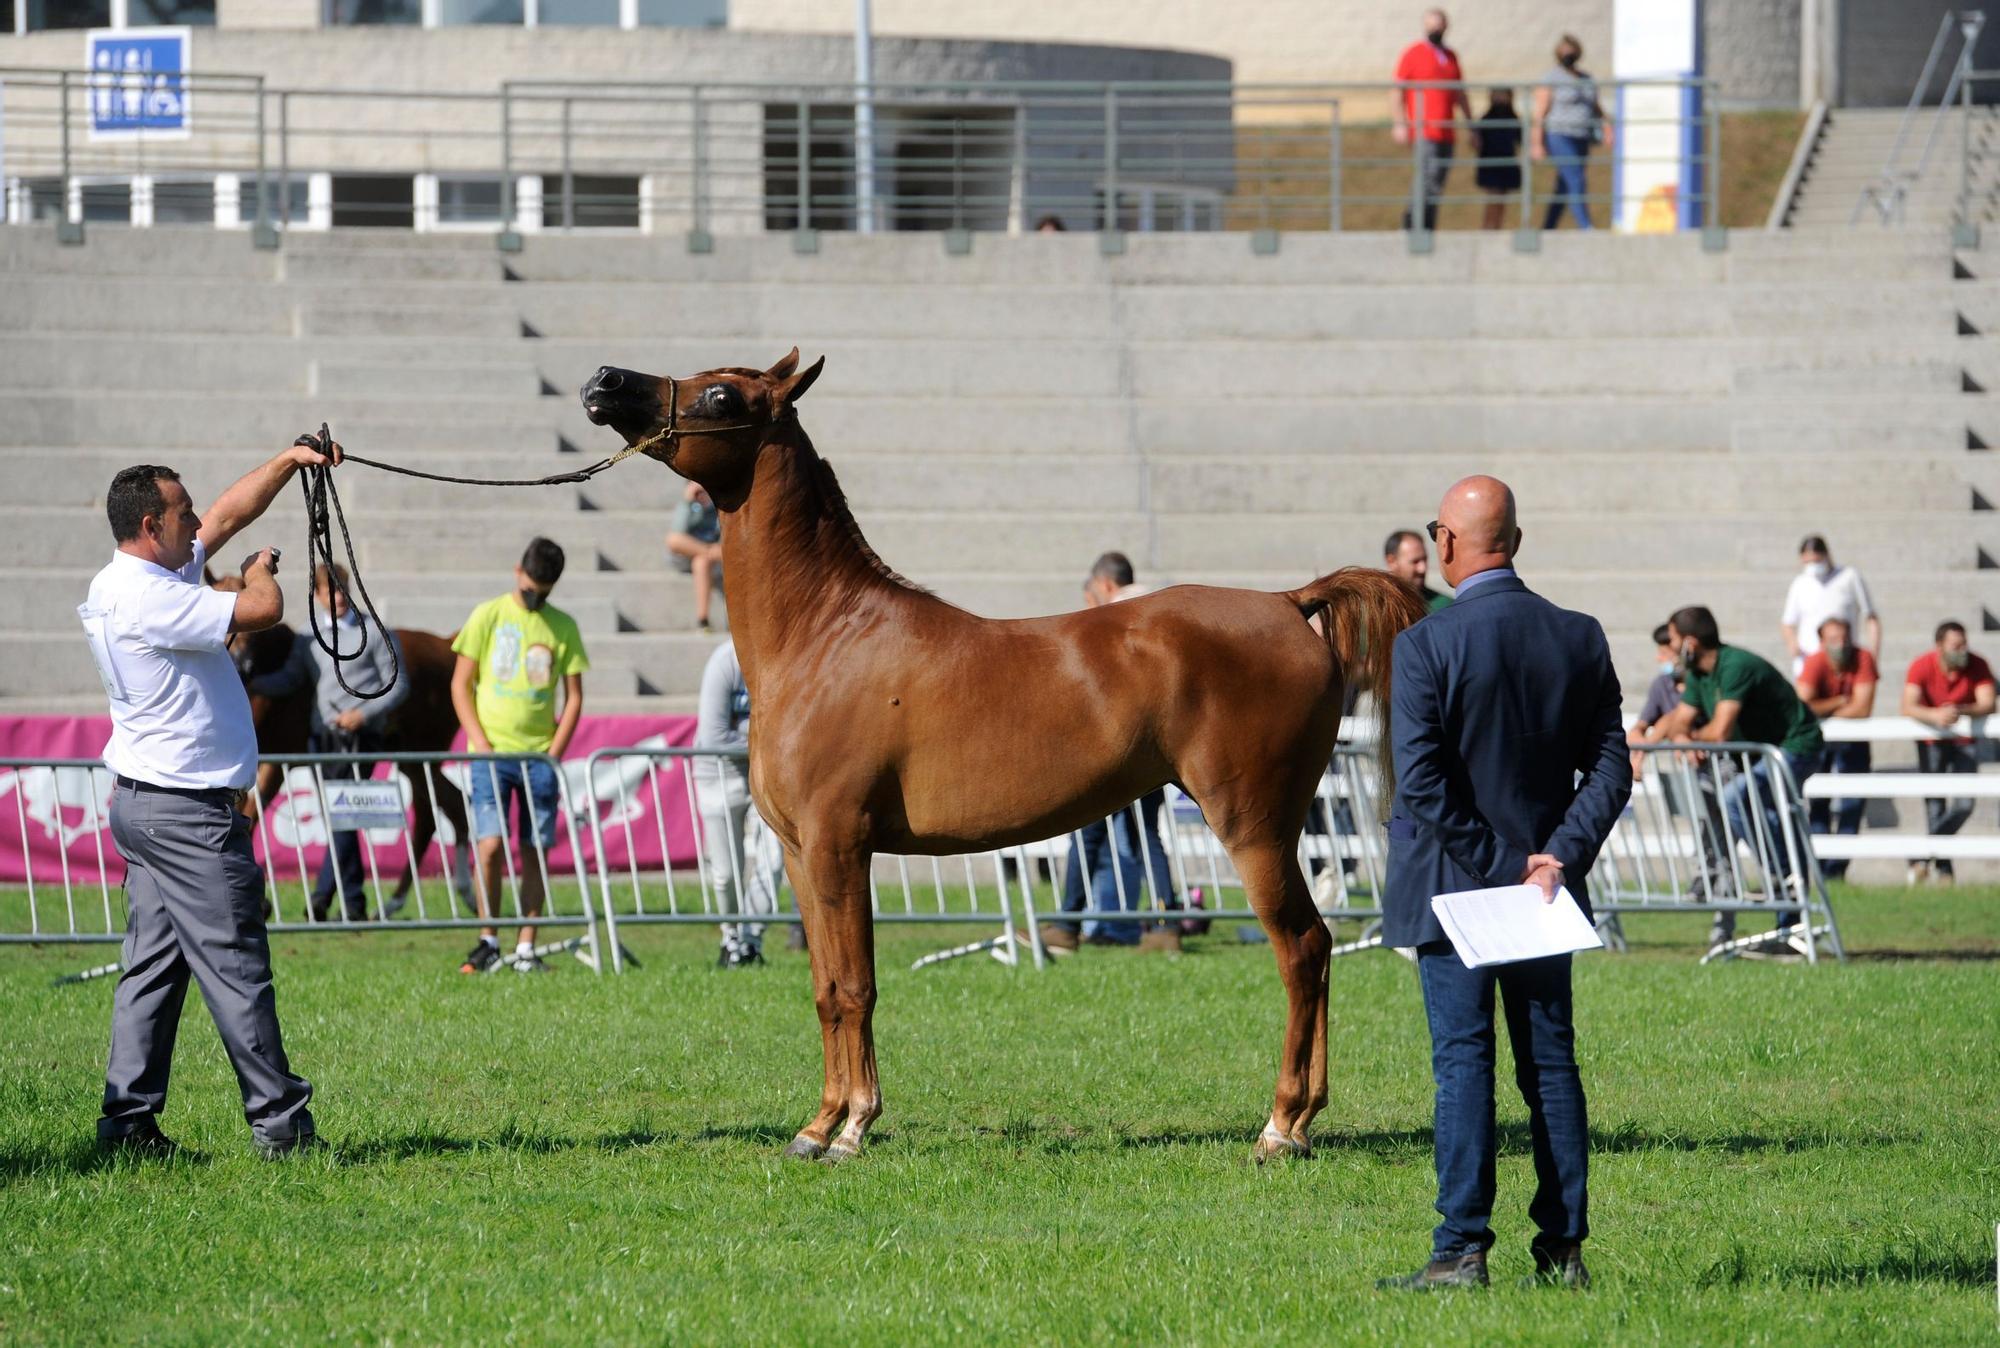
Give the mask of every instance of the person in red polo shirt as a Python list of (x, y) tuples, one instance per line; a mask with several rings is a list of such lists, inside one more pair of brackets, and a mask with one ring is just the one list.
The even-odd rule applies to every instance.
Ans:
[[(1964, 626), (1948, 620), (1936, 628), (1934, 649), (1917, 658), (1908, 669), (1901, 705), (1902, 715), (1943, 729), (1952, 726), (1962, 715), (1987, 716), (1995, 710), (1995, 681), (1990, 665), (1970, 650)], [(1919, 770), (1925, 773), (1977, 773), (1979, 760), (1972, 739), (1919, 741)], [(1933, 836), (1954, 834), (1970, 819), (1975, 803), (1970, 799), (1926, 799), (1927, 831)], [(1953, 864), (1948, 858), (1913, 862), (1907, 882), (1914, 885), (1930, 875), (1944, 885), (1954, 882)]]
[[(1797, 695), (1821, 721), (1871, 717), (1879, 677), (1873, 653), (1853, 644), (1851, 627), (1845, 619), (1831, 616), (1818, 626), (1819, 647), (1805, 662), (1796, 682)], [(1813, 834), (1857, 835), (1867, 802), (1861, 798), (1820, 799), (1810, 801), (1809, 818)], [(1870, 746), (1866, 741), (1827, 740), (1823, 771), (1836, 774), (1869, 772), (1871, 768)], [(1849, 866), (1845, 859), (1825, 859), (1822, 872), (1829, 879), (1843, 878)]]
[[(1411, 44), (1400, 57), (1393, 77), (1402, 86), (1396, 100), (1394, 134), (1398, 144), (1414, 144), (1423, 197), (1422, 230), (1434, 230), (1439, 202), (1454, 151), (1457, 124), (1471, 125), (1474, 116), (1462, 83), (1464, 77), (1456, 54), (1444, 44), (1449, 19), (1443, 10), (1434, 8), (1424, 12), (1425, 39)], [(1439, 81), (1458, 83), (1458, 87), (1412, 87)], [(1405, 209), (1402, 227), (1412, 229), (1412, 213)]]

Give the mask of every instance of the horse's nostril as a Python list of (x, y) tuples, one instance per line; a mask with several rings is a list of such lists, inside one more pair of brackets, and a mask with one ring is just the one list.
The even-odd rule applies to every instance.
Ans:
[(622, 374), (615, 370), (606, 368), (600, 371), (595, 383), (598, 390), (604, 392), (614, 391), (622, 387), (623, 381)]

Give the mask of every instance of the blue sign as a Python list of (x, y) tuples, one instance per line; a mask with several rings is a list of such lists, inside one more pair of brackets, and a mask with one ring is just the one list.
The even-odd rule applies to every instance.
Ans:
[(186, 79), (190, 54), (190, 30), (185, 27), (89, 31), (87, 39), (87, 66), (89, 73), (90, 135), (95, 138), (188, 136), (191, 129), (189, 92)]

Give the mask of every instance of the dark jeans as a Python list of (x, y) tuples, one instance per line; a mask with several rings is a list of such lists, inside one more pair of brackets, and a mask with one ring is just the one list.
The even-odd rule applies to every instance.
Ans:
[(1544, 215), (1543, 229), (1553, 229), (1558, 225), (1566, 205), (1574, 213), (1579, 229), (1588, 230), (1593, 228), (1588, 199), (1587, 162), (1593, 143), (1587, 138), (1550, 133), (1546, 137), (1548, 155), (1555, 168), (1555, 179), (1551, 199)]
[[(1123, 808), (1109, 821), (1085, 825), (1071, 840), (1064, 880), (1062, 911), (1075, 912), (1085, 909), (1085, 872), (1089, 875), (1090, 907), (1105, 911), (1138, 911), (1148, 899), (1148, 877), (1141, 872), (1140, 854), (1143, 849), (1153, 895), (1169, 910), (1182, 906), (1173, 890), (1171, 874), (1159, 826), (1159, 815), (1166, 801), (1163, 788), (1143, 795), (1134, 807)], [(1084, 935), (1131, 945), (1140, 940), (1140, 923), (1085, 923)], [(1136, 827), (1132, 815), (1135, 807), (1140, 818)], [(1074, 931), (1076, 923), (1059, 923)]]
[[(1723, 805), (1735, 837), (1750, 843), (1760, 854), (1760, 867), (1774, 894), (1793, 878), (1791, 858), (1784, 843), (1784, 834), (1768, 757), (1757, 757), (1749, 771), (1741, 773), (1723, 788)], [(1802, 789), (1808, 778), (1819, 770), (1824, 757), (1824, 749), (1808, 754), (1782, 753), (1796, 785)], [(1796, 924), (1799, 914), (1797, 909), (1777, 910), (1775, 929), (1782, 930)], [(1749, 813), (1749, 800), (1754, 796), (1763, 831), (1760, 838), (1759, 826)], [(1798, 840), (1801, 847), (1809, 845), (1804, 839)], [(1800, 893), (1805, 882), (1801, 876)]]
[(1420, 978), (1432, 1042), (1433, 1073), (1436, 1086), (1434, 1131), (1440, 1222), (1433, 1235), (1433, 1259), (1449, 1259), (1490, 1248), (1495, 1239), (1489, 1225), (1496, 1189), (1495, 1067), (1495, 991), (1501, 994), (1519, 1089), (1528, 1107), (1537, 1186), (1528, 1210), (1541, 1239), (1579, 1242), (1587, 1236), (1588, 1129), (1585, 1097), (1575, 1059), (1570, 955), (1468, 970), (1447, 941), (1419, 947)]
[[(1415, 144), (1416, 170), (1422, 181), (1423, 219), (1422, 228), (1426, 231), (1435, 230), (1439, 201), (1443, 194), (1455, 148), (1452, 140), (1434, 140), (1419, 138)], [(1412, 226), (1412, 211), (1406, 206), (1402, 219), (1402, 227), (1408, 231)]]
[[(368, 915), (368, 890), (360, 832), (328, 830), (327, 846), (311, 897), (311, 911), (314, 921), (327, 921), (334, 896), (338, 891), (348, 920), (365, 921)], [(366, 733), (356, 736), (339, 735), (315, 736), (308, 742), (310, 753), (371, 752), (382, 749), (380, 737)], [(364, 780), (372, 777), (376, 764), (369, 762), (324, 765), (321, 776), (328, 780)]]
[[(1865, 812), (1866, 800), (1858, 798), (1816, 799), (1809, 802), (1810, 830), (1815, 834), (1857, 835)], [(1871, 768), (1870, 745), (1860, 742), (1831, 742), (1826, 745), (1822, 771), (1832, 774), (1867, 774)], [(1849, 863), (1844, 858), (1822, 861), (1822, 872), (1829, 879), (1838, 879), (1846, 874)]]
[[(1974, 746), (1940, 741), (1934, 742), (1925, 741), (1918, 744), (1919, 768), (1924, 773), (1977, 774), (1978, 758)], [(1925, 799), (1927, 832), (1934, 836), (1956, 834), (1972, 816), (1975, 802), (1969, 798)], [(1949, 875), (1955, 873), (1950, 859), (1933, 859), (1932, 866), (1937, 873)]]

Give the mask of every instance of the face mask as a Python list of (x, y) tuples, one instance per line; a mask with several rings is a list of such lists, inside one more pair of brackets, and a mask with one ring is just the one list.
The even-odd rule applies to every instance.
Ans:
[(1831, 562), (1824, 560), (1806, 563), (1804, 573), (1816, 580), (1823, 581), (1829, 577), (1832, 571)]
[(1940, 656), (1940, 661), (1944, 668), (1955, 671), (1965, 669), (1969, 663), (1969, 650), (1964, 649), (1949, 651), (1941, 651)]
[(1657, 670), (1660, 675), (1670, 677), (1676, 675), (1680, 669), (1679, 661), (1674, 660), (1661, 660), (1657, 666)]
[(1828, 644), (1825, 648), (1828, 659), (1834, 666), (1844, 668), (1849, 661), (1851, 652), (1849, 646), (1845, 644)]
[(1684, 676), (1692, 676), (1698, 673), (1697, 666), (1698, 655), (1692, 642), (1682, 647), (1680, 658), (1680, 669)]
[(1566, 69), (1574, 69), (1580, 58), (1580, 54), (1575, 54), (1567, 53), (1559, 58), (1560, 65)]
[(530, 587), (521, 589), (517, 593), (522, 606), (529, 612), (539, 611), (545, 604), (548, 595)]

